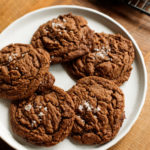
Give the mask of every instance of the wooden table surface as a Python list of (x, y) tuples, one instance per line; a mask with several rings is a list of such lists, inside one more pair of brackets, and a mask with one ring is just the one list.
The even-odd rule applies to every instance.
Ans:
[[(9, 25), (13, 21), (27, 13), (37, 9), (49, 6), (56, 5), (77, 5), (89, 7), (105, 13), (113, 18), (123, 25), (131, 34), (134, 37), (138, 44), (143, 54), (145, 61), (147, 69), (148, 75), (148, 79), (150, 76), (150, 17), (147, 16), (127, 6), (120, 4), (112, 3), (112, 0), (107, 2), (104, 2), (108, 0), (101, 1), (99, 2), (95, 0), (0, 0), (0, 32)], [(114, 146), (109, 150), (149, 150), (150, 148), (150, 96), (150, 92), (148, 92), (147, 91), (147, 95), (145, 103), (141, 113), (138, 119), (128, 134), (120, 141)], [(1, 139), (0, 141), (0, 150), (14, 150), (6, 144)], [(150, 87), (150, 83), (148, 80), (148, 91), (149, 91)]]

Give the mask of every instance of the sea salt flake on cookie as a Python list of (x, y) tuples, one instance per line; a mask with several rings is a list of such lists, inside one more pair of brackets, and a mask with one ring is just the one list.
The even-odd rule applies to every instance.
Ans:
[(85, 123), (85, 120), (82, 119), (81, 116), (77, 116), (80, 120), (81, 121), (83, 122), (81, 123)]
[(91, 111), (92, 110), (91, 107), (87, 107), (87, 111)]
[(67, 21), (67, 20), (63, 18), (63, 22), (66, 23)]
[(44, 107), (44, 110), (47, 111), (47, 107)]
[(36, 123), (35, 119), (34, 121), (33, 119), (31, 125), (33, 128)]
[(100, 51), (99, 53), (96, 53), (96, 55), (102, 57), (100, 58), (104, 58), (104, 53), (103, 55)]
[(112, 50), (108, 49), (106, 51), (107, 53), (111, 51)]
[(100, 49), (94, 48), (94, 51), (98, 51), (96, 52), (100, 51)]
[[(42, 108), (41, 104), (40, 106), (36, 106), (36, 107), (41, 109)], [(41, 81), (41, 83), (42, 83), (42, 82)]]
[(87, 109), (87, 111), (91, 111), (93, 107), (93, 106), (89, 104), (89, 103), (85, 101), (84, 104), (84, 105)]
[(52, 27), (54, 28), (55, 27), (55, 23), (53, 21), (52, 23)]
[(40, 117), (44, 116), (44, 114), (45, 113), (41, 112), (37, 115)]
[(93, 117), (97, 119), (97, 116), (93, 115), (95, 116)]
[(12, 56), (9, 56), (8, 59), (9, 63), (10, 62), (13, 60)]
[(84, 103), (85, 107), (89, 107), (90, 106), (88, 102), (85, 101)]
[(45, 28), (43, 29), (45, 33), (48, 33), (49, 31), (49, 29), (47, 28)]
[(98, 107), (94, 109), (94, 113), (99, 112), (101, 109)]
[(83, 105), (79, 105), (78, 109), (81, 111), (83, 110)]
[(112, 58), (109, 58), (110, 61), (112, 61)]
[(30, 111), (32, 107), (32, 106), (33, 105), (29, 104), (25, 106), (25, 110), (28, 111)]
[(86, 122), (81, 118), (82, 117), (77, 115), (77, 118), (81, 120), (79, 121), (82, 121), (84, 123)]
[(12, 53), (13, 58), (14, 57), (18, 56), (18, 54), (16, 53)]
[(97, 111), (100, 111), (101, 110), (98, 106), (97, 109)]
[(64, 26), (62, 24), (58, 23), (56, 23), (52, 22), (52, 26), (53, 28), (56, 27), (56, 28), (59, 27), (64, 28)]
[(24, 57), (25, 55), (25, 53), (20, 56)]

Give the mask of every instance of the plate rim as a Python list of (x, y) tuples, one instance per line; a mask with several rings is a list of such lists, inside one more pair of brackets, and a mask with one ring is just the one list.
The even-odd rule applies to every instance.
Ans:
[[(116, 25), (123, 31), (125, 32), (133, 43), (137, 52), (138, 53), (140, 58), (143, 71), (144, 76), (143, 77), (144, 80), (142, 81), (144, 82), (143, 85), (144, 85), (142, 98), (141, 99), (141, 104), (139, 108), (138, 109), (137, 113), (136, 113), (134, 118), (131, 122), (130, 124), (125, 131), (121, 134), (119, 138), (105, 145), (103, 145), (104, 150), (105, 149), (107, 149), (111, 147), (117, 143), (128, 133), (135, 123), (139, 116), (143, 107), (144, 103), (146, 99), (147, 87), (147, 72), (145, 63), (144, 58), (140, 49), (136, 42), (129, 32), (126, 30), (124, 26), (123, 26), (118, 22), (114, 19), (104, 13), (101, 12), (97, 10), (92, 9), (92, 8), (75, 5), (57, 5), (53, 6), (50, 6), (38, 9), (30, 12), (20, 17), (8, 25), (0, 34), (1, 37), (7, 30), (8, 30), (20, 21), (28, 17), (33, 15), (34, 14), (39, 13), (46, 10), (53, 9), (70, 8), (76, 9), (75, 8), (87, 11), (98, 14), (99, 15), (112, 22)], [(1, 133), (3, 132), (0, 132), (0, 138), (6, 142), (7, 144), (13, 148), (17, 149), (18, 148), (14, 146), (13, 143), (7, 141), (10, 141), (4, 137), (6, 136)], [(0, 131), (2, 131), (3, 130), (1, 126), (0, 127)]]

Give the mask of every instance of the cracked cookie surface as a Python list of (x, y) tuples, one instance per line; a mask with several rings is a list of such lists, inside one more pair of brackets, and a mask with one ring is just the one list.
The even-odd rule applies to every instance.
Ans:
[(77, 84), (71, 88), (68, 92), (74, 102), (75, 106), (75, 113), (76, 115), (74, 125), (72, 130), (71, 137), (76, 141), (83, 144), (103, 144), (108, 142), (114, 138), (122, 125), (123, 121), (125, 117), (124, 108), (124, 95), (122, 91), (120, 90), (118, 86), (111, 81), (100, 77), (93, 76), (89, 76), (81, 79), (77, 81)]
[(118, 34), (114, 34), (96, 33), (94, 39), (94, 49), (90, 53), (68, 63), (67, 66), (68, 71), (76, 78), (79, 78), (87, 76), (97, 76), (105, 78), (113, 81), (118, 85), (120, 85), (127, 81), (130, 75), (132, 68), (131, 64), (133, 63), (134, 57), (134, 49), (131, 41)]
[(49, 72), (47, 72), (44, 76), (42, 81), (41, 81), (38, 89), (37, 92), (44, 92), (48, 89), (52, 87), (55, 81), (55, 77)]
[(36, 49), (36, 50), (31, 46), (33, 45), (21, 44), (12, 44), (3, 48), (0, 52), (0, 97), (3, 98), (13, 100), (22, 99), (27, 97), (31, 95), (35, 92), (42, 81), (45, 74), (48, 71), (50, 63), (50, 58), (48, 53), (41, 49)]
[(88, 27), (87, 22), (83, 17), (74, 15), (70, 14), (62, 15), (57, 18), (51, 20), (39, 27), (39, 28), (35, 33), (32, 38), (31, 42), (34, 47), (38, 48), (42, 48), (46, 50), (50, 53), (51, 57), (52, 63), (59, 63), (68, 61), (72, 60), (89, 52), (92, 48), (92, 43), (94, 32)]
[(63, 140), (70, 134), (74, 121), (75, 114), (74, 113), (74, 104), (70, 96), (63, 90), (55, 86), (53, 86), (46, 92), (40, 95), (36, 94), (33, 95), (28, 99), (20, 101), (15, 101), (11, 104), (10, 109), (10, 117), (12, 129), (15, 133), (23, 138), (29, 142), (36, 145), (47, 146), (51, 146), (56, 144), (62, 141)]

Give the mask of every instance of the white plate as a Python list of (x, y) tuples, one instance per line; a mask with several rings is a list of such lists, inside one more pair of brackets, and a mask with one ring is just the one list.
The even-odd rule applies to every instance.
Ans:
[[(124, 83), (121, 87), (125, 95), (125, 110), (126, 118), (117, 136), (113, 140), (108, 143), (101, 146), (94, 146), (76, 145), (67, 139), (55, 146), (48, 148), (39, 147), (29, 144), (22, 140), (18, 137), (14, 137), (11, 130), (9, 122), (9, 102), (5, 102), (4, 100), (0, 100), (0, 137), (4, 140), (10, 145), (16, 149), (23, 150), (32, 149), (30, 150), (37, 149), (42, 149), (47, 150), (45, 149), (54, 150), (77, 150), (86, 149), (84, 150), (106, 149), (110, 147), (116, 143), (124, 136), (128, 133), (131, 128), (138, 117), (144, 103), (146, 93), (147, 85), (147, 76), (143, 57), (141, 52), (135, 41), (131, 35), (118, 23), (111, 18), (104, 14), (92, 9), (76, 6), (68, 6), (62, 5), (64, 6), (58, 6), (50, 7), (38, 10), (28, 14), (22, 17), (13, 23), (8, 27), (4, 30), (0, 36), (0, 49), (8, 44), (17, 42), (24, 43), (29, 43), (33, 34), (40, 25), (53, 18), (61, 14), (65, 14), (71, 12), (74, 14), (83, 16), (88, 20), (89, 26), (93, 29), (98, 32), (115, 33), (120, 33), (126, 37), (132, 40), (135, 48), (135, 59), (133, 65), (133, 69), (130, 77), (128, 82)], [(67, 90), (76, 83), (71, 79), (60, 65), (55, 65), (50, 68), (56, 79), (55, 85), (59, 86), (65, 90)]]

